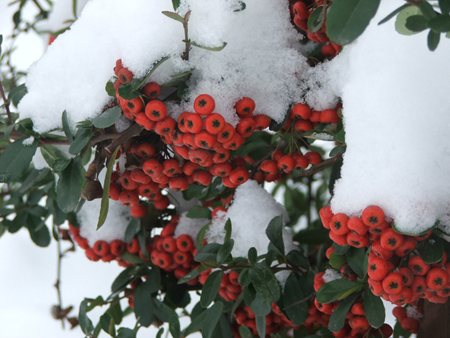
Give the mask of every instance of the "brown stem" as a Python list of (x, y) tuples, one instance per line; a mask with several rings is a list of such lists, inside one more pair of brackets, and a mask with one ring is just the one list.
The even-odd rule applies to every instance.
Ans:
[[(60, 287), (61, 275), (61, 264), (63, 256), (61, 252), (61, 242), (60, 244), (61, 236), (58, 228), (54, 223), (54, 230), (57, 234), (58, 235), (57, 242), (58, 258), (57, 269), (57, 277), (56, 281), (54, 285), (57, 291), (58, 301), (58, 305), (60, 309), (63, 309), (62, 303), (62, 299)], [(65, 327), (64, 318), (61, 318), (62, 328), (65, 329)]]
[(0, 92), (5, 105), (5, 108), (8, 118), (10, 124), (13, 124), (13, 121), (10, 110), (9, 109), (9, 102), (6, 97), (5, 94), (1, 80), (0, 81)]
[(127, 140), (131, 138), (140, 134), (143, 129), (144, 128), (137, 124), (135, 124), (120, 134), (120, 136), (113, 141), (110, 145), (105, 148), (108, 153), (112, 154), (117, 147), (121, 145)]
[(423, 0), (416, 0), (418, 1), (414, 0), (405, 0), (405, 1), (414, 6), (418, 7), (420, 6), (420, 2)]
[(316, 165), (315, 165), (309, 169), (302, 172), (298, 175), (294, 177), (303, 177), (310, 176), (328, 167), (341, 160), (342, 160), (342, 154), (328, 159)]

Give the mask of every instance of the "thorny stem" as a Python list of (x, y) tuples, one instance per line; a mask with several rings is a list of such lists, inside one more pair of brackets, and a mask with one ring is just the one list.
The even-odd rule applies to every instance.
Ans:
[[(53, 223), (54, 229), (54, 230), (57, 234), (57, 247), (58, 253), (57, 274), (57, 279), (54, 285), (57, 291), (58, 301), (58, 305), (60, 309), (63, 309), (62, 303), (62, 299), (60, 287), (61, 275), (61, 266), (63, 255), (61, 251), (61, 236), (58, 227), (54, 224)], [(65, 327), (64, 318), (61, 318), (62, 326), (63, 330)]]
[(5, 105), (5, 108), (8, 118), (10, 124), (13, 124), (13, 121), (10, 110), (9, 109), (9, 102), (6, 97), (5, 94), (1, 80), (0, 78), (0, 92)]

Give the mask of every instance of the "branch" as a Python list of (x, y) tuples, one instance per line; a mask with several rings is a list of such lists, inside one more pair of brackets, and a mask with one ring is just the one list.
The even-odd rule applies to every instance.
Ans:
[(414, 6), (418, 7), (420, 6), (420, 2), (423, 0), (416, 0), (418, 1), (414, 0), (405, 0), (405, 1)]
[(326, 160), (316, 165), (315, 165), (309, 169), (302, 172), (298, 175), (294, 177), (302, 177), (314, 175), (316, 173), (328, 167), (341, 160), (342, 160), (342, 154), (336, 156)]
[(121, 133), (119, 137), (114, 140), (110, 145), (105, 148), (108, 153), (112, 154), (117, 147), (121, 145), (127, 140), (131, 138), (140, 134), (143, 129), (143, 127), (137, 124), (135, 124), (129, 128), (122, 133)]
[(1, 80), (0, 81), (0, 92), (5, 105), (5, 109), (8, 117), (9, 122), (12, 126), (13, 122), (13, 121), (10, 110), (9, 109), (9, 102), (6, 97), (5, 94)]

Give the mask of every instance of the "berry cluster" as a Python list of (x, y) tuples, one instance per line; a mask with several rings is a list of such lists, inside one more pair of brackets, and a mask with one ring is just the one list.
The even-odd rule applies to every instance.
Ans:
[(92, 247), (89, 244), (88, 240), (80, 235), (80, 229), (69, 224), (70, 232), (73, 239), (85, 252), (86, 257), (90, 260), (96, 262), (100, 260), (104, 262), (117, 261), (120, 266), (125, 267), (133, 265), (120, 257), (127, 251), (133, 254), (136, 254), (140, 252), (139, 241), (135, 237), (129, 244), (117, 239), (108, 243), (108, 242), (101, 240), (96, 241)]
[[(238, 278), (239, 274), (233, 270), (228, 273), (224, 273), (221, 282), (219, 291), (219, 295), (227, 301), (233, 301), (238, 298), (242, 291), (242, 287), (239, 283)], [(212, 270), (210, 269), (205, 271), (200, 274), (199, 279), (200, 284), (204, 285), (209, 275), (211, 274)]]
[[(349, 312), (347, 313), (344, 326), (339, 332), (332, 332), (336, 338), (354, 338), (380, 335), (380, 332), (383, 337), (390, 337), (393, 332), (392, 327), (388, 324), (384, 324), (378, 329), (372, 328), (365, 315), (362, 299), (358, 299), (352, 306)], [(314, 303), (315, 307), (323, 314), (321, 318), (319, 316), (323, 326), (327, 326), (329, 318), (342, 301), (337, 301), (325, 304), (319, 303), (315, 298)], [(316, 275), (314, 279), (314, 287), (317, 292), (325, 283), (324, 278), (324, 271)]]
[[(179, 217), (178, 215), (172, 217), (171, 221), (165, 226), (160, 235), (157, 235), (153, 237), (149, 252), (151, 262), (155, 265), (168, 272), (172, 272), (177, 279), (181, 279), (198, 266), (198, 264), (193, 258), (197, 252), (193, 239), (188, 234), (182, 234), (174, 238), (175, 229), (178, 223)], [(198, 284), (198, 278), (194, 278), (187, 282), (188, 285), (194, 285)]]
[(343, 213), (333, 214), (329, 207), (325, 207), (320, 210), (320, 217), (325, 228), (330, 229), (330, 238), (336, 243), (342, 246), (347, 245), (359, 248), (372, 246), (369, 254), (368, 279), (369, 286), (374, 294), (397, 305), (411, 304), (421, 298), (427, 299), (435, 303), (445, 303), (450, 293), (450, 263), (447, 263), (447, 256), (445, 252), (438, 263), (427, 264), (417, 252), (416, 248), (419, 242), (426, 240), (431, 235), (432, 231), (420, 236), (410, 236), (401, 234), (392, 229), (392, 224), (386, 220), (383, 210), (377, 206), (368, 206), (362, 213), (361, 217), (354, 216), (350, 218)]
[(423, 309), (419, 307), (413, 306), (408, 306), (407, 308), (398, 306), (394, 308), (392, 312), (394, 316), (400, 324), (402, 328), (406, 331), (410, 333), (417, 334), (420, 326), (420, 321), (423, 317)]
[(294, 3), (291, 9), (291, 13), (293, 17), (293, 21), (296, 26), (307, 33), (307, 38), (319, 44), (324, 44), (321, 50), (322, 54), (326, 55), (332, 58), (337, 55), (341, 48), (341, 46), (337, 44), (331, 42), (326, 34), (326, 23), (324, 22), (320, 29), (313, 33), (309, 30), (308, 25), (308, 20), (314, 10), (327, 10), (323, 8), (323, 1), (314, 1), (308, 5), (307, 2), (312, 2), (307, 0), (299, 1)]
[[(280, 150), (275, 150), (271, 155), (271, 159), (267, 159), (262, 162), (259, 169), (265, 174), (264, 180), (270, 182), (282, 178), (282, 175), (289, 174), (295, 169), (306, 169), (310, 164), (315, 165), (320, 163), (322, 159), (319, 153), (314, 151), (310, 151), (303, 154), (298, 150), (289, 149), (287, 154)], [(320, 123), (329, 124), (337, 124), (340, 118), (337, 112), (340, 106), (333, 109), (328, 109), (321, 111), (313, 111), (307, 104), (299, 103), (293, 106), (286, 121), (281, 129), (282, 133), (289, 132), (293, 132), (301, 135), (305, 132), (311, 130)]]

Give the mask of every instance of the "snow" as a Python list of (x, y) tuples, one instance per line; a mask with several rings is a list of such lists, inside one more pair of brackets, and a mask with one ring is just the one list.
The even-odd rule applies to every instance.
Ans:
[(378, 27), (378, 22), (399, 5), (385, 0), (381, 5), (378, 13), (364, 33), (355, 43), (345, 48), (343, 52), (332, 61), (313, 70), (311, 83), (319, 83), (322, 87), (312, 91), (307, 98), (318, 110), (334, 101), (333, 94), (342, 97), (344, 122), (347, 147), (341, 172), (342, 178), (336, 182), (331, 204), (333, 212), (359, 216), (363, 209), (370, 205), (379, 205), (390, 219), (394, 219), (398, 231), (415, 234), (425, 231), (440, 218), (445, 218), (450, 204), (448, 192), (450, 188), (450, 135), (447, 130), (450, 123), (448, 85), (450, 68), (446, 66), (450, 49), (449, 41), (443, 38), (436, 51), (430, 52), (427, 47), (426, 32), (411, 36), (402, 36), (394, 31), (395, 19)]
[(102, 227), (97, 231), (97, 225), (100, 212), (101, 203), (101, 199), (97, 199), (92, 201), (91, 201), (84, 204), (81, 210), (77, 215), (80, 223), (80, 233), (81, 237), (88, 239), (89, 245), (92, 247), (97, 240), (103, 240), (109, 243), (114, 240), (118, 239), (123, 241), (125, 237), (125, 231), (127, 226), (131, 219), (129, 207), (124, 206), (119, 202), (112, 200), (109, 201), (109, 208), (107, 217)]
[(202, 228), (204, 226), (211, 220), (202, 218), (198, 219), (186, 217), (188, 211), (181, 213), (180, 218), (175, 230), (174, 238), (178, 238), (180, 235), (185, 234), (189, 235), (195, 242), (198, 233)]
[(31, 136), (29, 137), (24, 140), (23, 140), (22, 144), (25, 146), (31, 146), (33, 143), (35, 139), (33, 136)]
[[(247, 257), (249, 247), (255, 247), (259, 255), (266, 253), (270, 241), (266, 235), (265, 231), (271, 219), (282, 214), (284, 223), (290, 221), (286, 211), (282, 205), (276, 202), (274, 198), (263, 188), (258, 185), (256, 181), (248, 180), (247, 182), (239, 186), (235, 192), (233, 203), (229, 208), (226, 214), (218, 213), (218, 217), (214, 219), (206, 232), (205, 237), (209, 243), (223, 243), (226, 233), (224, 227), (228, 218), (230, 218), (232, 226), (232, 230), (231, 237), (234, 241), (234, 246), (231, 253), (235, 257)], [(283, 234), (286, 254), (295, 248), (291, 237), (286, 230)]]
[(192, 46), (189, 61), (183, 61), (180, 57), (185, 48), (182, 24), (163, 15), (162, 11), (172, 10), (172, 2), (167, 0), (136, 0), (131, 2), (124, 0), (94, 0), (87, 3), (80, 17), (69, 30), (59, 36), (40, 60), (30, 68), (27, 80), (28, 93), (22, 100), (19, 106), (21, 118), (32, 118), (36, 132), (42, 133), (61, 126), (61, 114), (66, 109), (71, 124), (96, 117), (111, 100), (104, 89), (107, 81), (111, 78), (116, 59), (121, 58), (124, 64), (138, 77), (143, 77), (155, 61), (165, 56), (171, 56), (152, 76), (151, 80), (162, 84), (173, 80), (170, 76), (195, 68), (189, 83), (187, 102), (171, 113), (175, 117), (184, 109), (192, 110), (194, 100), (199, 94), (208, 93), (216, 99), (216, 111), (223, 115), (227, 121), (235, 125), (239, 121), (233, 108), (235, 102), (244, 96), (251, 96), (256, 102), (256, 114), (264, 113), (278, 121), (282, 120), (290, 103), (300, 101), (302, 96), (297, 77), (308, 69), (305, 59), (298, 51), (298, 41), (301, 37), (292, 26), (289, 20), (289, 10), (286, 1), (254, 0), (246, 1), (246, 9), (235, 13), (239, 0), (219, 0), (207, 2), (196, 0), (183, 0), (179, 12), (183, 15), (189, 8), (192, 12), (189, 22), (189, 38), (201, 45), (216, 47), (226, 42), (227, 46), (220, 52), (208, 51)]
[(325, 272), (323, 276), (323, 279), (325, 282), (326, 283), (330, 282), (334, 280), (340, 279), (344, 276), (332, 268), (328, 268)]

